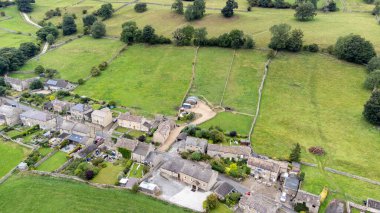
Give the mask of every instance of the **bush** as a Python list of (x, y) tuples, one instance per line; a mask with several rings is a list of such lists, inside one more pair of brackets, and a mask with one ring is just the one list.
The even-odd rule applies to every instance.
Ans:
[(44, 67), (41, 65), (39, 65), (34, 69), (34, 73), (39, 75), (40, 74), (44, 73), (45, 71)]
[(307, 21), (312, 19), (318, 14), (315, 12), (315, 8), (314, 5), (310, 2), (300, 4), (296, 9), (296, 13), (293, 15), (295, 16), (297, 20), (303, 21)]
[(237, 136), (237, 132), (235, 131), (230, 131), (229, 134), (230, 137), (236, 137)]
[(364, 86), (367, 89), (372, 90), (378, 86), (380, 82), (380, 70), (376, 70), (372, 72), (367, 76), (367, 77), (365, 81)]
[(370, 98), (364, 106), (363, 116), (368, 122), (374, 125), (380, 125), (380, 91), (378, 90), (377, 90), (373, 92)]
[(318, 52), (319, 50), (319, 46), (316, 44), (312, 44), (310, 45), (306, 45), (302, 48), (306, 51), (313, 52)]
[(43, 83), (39, 80), (34, 80), (34, 81), (30, 83), (29, 89), (31, 90), (42, 89), (43, 87)]
[(143, 12), (147, 11), (147, 4), (145, 3), (137, 3), (136, 5), (135, 3), (134, 10), (139, 13), (143, 13)]
[(374, 57), (372, 58), (371, 58), (367, 65), (367, 69), (370, 73), (371, 72), (375, 70), (380, 70), (380, 57)]
[(208, 212), (216, 208), (219, 202), (218, 203), (218, 199), (216, 195), (214, 194), (212, 194), (207, 197), (207, 198), (203, 203), (203, 208)]
[(128, 159), (132, 158), (131, 157), (131, 151), (121, 147), (118, 148), (118, 152), (120, 152), (122, 154), (123, 158)]
[(102, 63), (98, 65), (98, 67), (100, 71), (104, 71), (108, 66), (108, 63), (106, 62), (102, 62)]
[(104, 162), (104, 159), (100, 157), (98, 157), (94, 159), (90, 162), (95, 166), (99, 166), (98, 165)]
[(137, 183), (135, 184), (134, 184), (131, 190), (133, 193), (137, 193), (139, 189), (139, 185)]
[(105, 36), (106, 32), (106, 30), (105, 26), (102, 22), (96, 21), (95, 21), (91, 27), (91, 34), (93, 38), (97, 39), (102, 37)]
[(79, 78), (77, 82), (79, 85), (83, 85), (85, 82), (82, 78), (80, 80)]
[(325, 152), (323, 148), (318, 146), (313, 146), (315, 147), (310, 147), (308, 150), (309, 152), (315, 155), (317, 155), (321, 156), (325, 154)]
[(358, 35), (351, 34), (346, 36), (338, 38), (337, 43), (336, 41), (334, 52), (337, 57), (346, 61), (355, 63), (360, 64), (364, 64), (369, 62), (371, 58), (375, 57), (376, 53), (374, 49), (373, 44), (365, 39)]
[(93, 67), (91, 70), (91, 76), (96, 77), (100, 75), (101, 74), (100, 70), (96, 67)]
[(239, 202), (241, 195), (241, 194), (237, 192), (232, 192), (234, 193), (231, 193), (227, 195), (226, 195), (225, 199), (226, 203), (229, 207), (233, 207), (234, 206)]
[(193, 152), (191, 155), (191, 160), (198, 161), (200, 161), (202, 157), (202, 154), (199, 152)]

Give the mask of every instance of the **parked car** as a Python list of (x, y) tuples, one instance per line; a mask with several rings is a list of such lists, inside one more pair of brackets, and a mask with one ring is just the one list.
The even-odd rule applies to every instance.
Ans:
[(286, 202), (286, 192), (282, 192), (280, 198), (281, 203), (282, 202)]

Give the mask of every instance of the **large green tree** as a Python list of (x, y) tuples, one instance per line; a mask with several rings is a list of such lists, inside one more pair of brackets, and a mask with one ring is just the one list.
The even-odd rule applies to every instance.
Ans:
[(302, 48), (303, 42), (302, 37), (303, 39), (303, 33), (302, 31), (298, 29), (295, 29), (291, 31), (289, 39), (287, 41), (286, 45), (286, 49), (293, 52), (297, 52), (301, 50)]
[(364, 85), (366, 89), (368, 89), (372, 90), (378, 86), (380, 82), (380, 70), (376, 70), (370, 73), (369, 74), (366, 79)]
[(56, 27), (52, 24), (48, 24), (37, 31), (36, 34), (39, 39), (43, 41), (46, 41), (46, 36), (50, 34), (54, 36), (54, 38), (57, 38), (59, 34), (58, 28)]
[(223, 15), (223, 16), (228, 18), (233, 16), (234, 14), (234, 9), (237, 9), (238, 7), (238, 3), (233, 0), (227, 0), (226, 5), (221, 11), (221, 12)]
[(290, 25), (286, 24), (278, 24), (280, 25), (275, 25), (270, 28), (270, 31), (272, 35), (271, 42), (270, 40), (269, 47), (276, 50), (278, 50), (285, 49), (287, 45), (287, 42), (289, 38), (289, 32), (291, 28)]
[(377, 55), (376, 54), (376, 53), (372, 44), (372, 43), (366, 40), (360, 36), (358, 35), (351, 34), (346, 36), (338, 38), (337, 43), (336, 41), (334, 52), (337, 57), (344, 60), (355, 63), (360, 64), (364, 64), (368, 63), (370, 59)]
[(138, 39), (138, 37), (141, 32), (142, 31), (139, 31), (137, 26), (136, 23), (137, 22), (131, 21), (127, 21), (129, 22), (125, 22), (122, 26), (122, 31), (121, 35), (120, 40), (126, 43), (128, 43), (130, 44), (137, 41)]
[(195, 30), (194, 29), (191, 25), (188, 25), (182, 28), (178, 28), (177, 30), (173, 32), (173, 36), (174, 42), (177, 46), (185, 46), (190, 45), (194, 35)]
[(96, 21), (96, 23), (95, 21), (91, 27), (91, 34), (93, 38), (97, 39), (102, 37), (105, 36), (106, 32), (106, 30), (105, 26), (102, 22), (98, 21)]
[(20, 12), (24, 12), (27, 13), (32, 12), (32, 4), (31, 6), (32, 1), (30, 0), (16, 0), (16, 4), (18, 8), (18, 9)]
[(150, 25), (146, 25), (143, 29), (142, 34), (142, 42), (147, 43), (153, 43), (156, 37), (155, 33), (155, 29)]
[(67, 35), (71, 35), (77, 32), (77, 27), (74, 19), (72, 15), (65, 15), (63, 18), (62, 28), (64, 37), (65, 36)]
[(83, 24), (84, 26), (88, 26), (88, 27), (92, 25), (96, 20), (97, 22), (97, 20), (96, 16), (95, 16), (91, 14), (90, 15), (86, 15), (82, 18)]
[(314, 5), (310, 2), (300, 4), (296, 9), (296, 13), (293, 15), (295, 16), (297, 20), (303, 21), (307, 21), (312, 19), (318, 14), (314, 11), (316, 10)]
[(376, 125), (380, 125), (380, 90), (377, 90), (373, 92), (370, 98), (364, 106), (363, 116), (364, 116), (366, 120), (372, 124)]
[(111, 17), (114, 11), (111, 3), (109, 3), (101, 5), (101, 8), (95, 13), (99, 16), (103, 18), (103, 20), (105, 20)]
[(372, 58), (371, 58), (367, 65), (367, 69), (370, 73), (371, 72), (375, 70), (380, 70), (380, 57), (374, 57)]
[(19, 50), (23, 53), (26, 58), (30, 58), (38, 54), (38, 53), (40, 49), (38, 46), (31, 42), (28, 42), (20, 44)]
[(205, 10), (205, 4), (206, 4), (204, 0), (195, 0), (193, 4), (193, 5), (188, 6), (185, 12), (185, 16), (186, 20), (190, 21), (200, 19), (204, 16)]
[(177, 13), (178, 14), (182, 14), (184, 13), (183, 4), (182, 0), (175, 0), (171, 7), (171, 9)]
[(289, 159), (291, 162), (300, 162), (301, 156), (301, 148), (299, 143), (298, 143), (294, 145), (293, 149), (292, 149), (290, 154)]

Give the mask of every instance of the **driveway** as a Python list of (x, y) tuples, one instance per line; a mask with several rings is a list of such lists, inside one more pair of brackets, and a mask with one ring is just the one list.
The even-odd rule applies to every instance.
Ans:
[(203, 207), (203, 203), (212, 192), (194, 191), (196, 192), (191, 191), (191, 187), (187, 186), (184, 189), (169, 199), (170, 202), (175, 203), (181, 206), (182, 206), (198, 211), (202, 212), (204, 211)]

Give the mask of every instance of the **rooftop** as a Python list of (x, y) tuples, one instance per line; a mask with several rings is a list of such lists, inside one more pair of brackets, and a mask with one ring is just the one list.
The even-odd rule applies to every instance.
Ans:
[(0, 114), (5, 115), (7, 117), (13, 116), (14, 115), (18, 116), (21, 112), (21, 109), (19, 108), (14, 107), (6, 105), (2, 105), (1, 107), (0, 105)]
[(224, 182), (218, 186), (215, 190), (214, 192), (218, 195), (222, 196), (223, 197), (224, 197), (230, 193), (234, 190), (236, 189), (233, 186), (226, 182)]
[(59, 79), (57, 80), (54, 79), (50, 79), (46, 81), (45, 85), (49, 86), (53, 86), (62, 88), (66, 88), (66, 87), (68, 84), (68, 82), (64, 80)]
[(116, 144), (114, 145), (117, 147), (119, 147), (127, 149), (127, 150), (134, 151), (138, 143), (138, 141), (126, 138), (122, 138), (118, 139)]
[(140, 116), (132, 115), (129, 113), (126, 113), (122, 114), (119, 118), (119, 120), (124, 120), (132, 122), (141, 123), (142, 121), (142, 117)]
[(81, 104), (77, 104), (70, 109), (72, 110), (81, 112), (85, 112), (89, 110), (93, 110), (92, 109), (89, 105)]
[(369, 207), (375, 209), (380, 210), (380, 201), (375, 200), (370, 198), (368, 198), (367, 201), (367, 207)]
[(297, 194), (296, 199), (300, 200), (306, 203), (310, 203), (312, 205), (316, 206), (320, 206), (320, 196), (318, 196), (314, 194), (312, 194), (302, 190), (299, 190)]
[(20, 116), (26, 118), (42, 121), (48, 121), (52, 119), (53, 119), (53, 117), (52, 115), (41, 111), (34, 110), (30, 110), (21, 114)]
[(92, 112), (92, 116), (94, 116), (103, 117), (103, 118), (110, 114), (111, 114), (112, 117), (112, 113), (109, 108), (103, 108), (100, 110), (95, 110)]
[(196, 138), (197, 137), (188, 136), (186, 139), (185, 145), (188, 146), (196, 146), (203, 147), (207, 146), (208, 143), (206, 139)]
[(84, 144), (88, 141), (88, 138), (86, 137), (74, 134), (71, 134), (67, 139), (71, 141), (79, 143)]
[(285, 179), (284, 186), (284, 187), (292, 190), (297, 191), (299, 186), (299, 182), (300, 182), (298, 177), (295, 175), (291, 174)]
[(271, 162), (267, 160), (255, 157), (251, 157), (250, 159), (249, 157), (247, 164), (251, 166), (260, 168), (268, 171), (275, 172), (279, 172), (280, 168), (280, 166), (274, 162)]
[(139, 142), (136, 147), (134, 151), (132, 152), (139, 155), (146, 156), (148, 155), (150, 150), (151, 144), (148, 144), (143, 142)]

